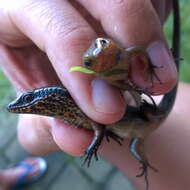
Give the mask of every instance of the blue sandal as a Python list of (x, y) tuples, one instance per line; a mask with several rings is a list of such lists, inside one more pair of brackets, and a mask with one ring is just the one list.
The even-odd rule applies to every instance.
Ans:
[(33, 169), (33, 166), (25, 161), (21, 161), (17, 166), (25, 168), (25, 170), (22, 175), (20, 175), (15, 184), (11, 189), (12, 190), (17, 190), (28, 186), (29, 185), (30, 185), (38, 181), (40, 177), (41, 178), (44, 175), (47, 170), (47, 164), (45, 160), (46, 159), (40, 158), (42, 157), (38, 157), (34, 159), (38, 159), (40, 168), (40, 172), (36, 175), (33, 176), (28, 179), (27, 178), (29, 174), (30, 174)]

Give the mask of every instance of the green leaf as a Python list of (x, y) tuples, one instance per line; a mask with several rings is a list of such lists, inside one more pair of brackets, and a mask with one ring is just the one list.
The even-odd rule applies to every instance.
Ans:
[(71, 67), (69, 71), (71, 72), (76, 71), (78, 71), (89, 74), (95, 74), (97, 73), (93, 71), (81, 66), (73, 66), (75, 67)]

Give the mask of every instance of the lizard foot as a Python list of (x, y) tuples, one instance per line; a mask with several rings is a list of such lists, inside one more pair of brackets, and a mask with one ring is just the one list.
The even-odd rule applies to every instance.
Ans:
[(153, 170), (154, 172), (158, 172), (158, 170), (152, 166), (147, 162), (143, 161), (141, 161), (139, 162), (143, 165), (139, 168), (142, 170), (140, 174), (136, 175), (136, 177), (143, 177), (143, 175), (145, 180), (146, 186), (146, 190), (148, 190), (149, 186), (148, 175), (148, 170), (149, 168)]
[(138, 177), (147, 176), (148, 170), (149, 168), (153, 170), (154, 172), (158, 172), (158, 170), (152, 166), (147, 162), (142, 162), (144, 161), (140, 162), (142, 161), (139, 162), (143, 165), (139, 168), (143, 171), (139, 174), (135, 176)]
[(163, 68), (163, 66), (159, 66), (153, 65), (151, 61), (149, 59), (149, 62), (148, 67), (146, 71), (147, 75), (146, 80), (147, 82), (150, 78), (151, 83), (151, 87), (149, 88), (152, 88), (154, 83), (153, 80), (154, 82), (154, 77), (161, 85), (162, 83), (162, 82), (159, 77), (155, 71), (155, 69), (162, 68)]
[(85, 150), (85, 156), (84, 160), (82, 164), (82, 166), (87, 165), (87, 167), (90, 167), (91, 161), (93, 157), (94, 157), (97, 162), (98, 160), (98, 156), (97, 152), (99, 147), (99, 145), (95, 145), (95, 146), (88, 148)]
[(140, 162), (142, 166), (141, 168), (142, 172), (135, 177), (140, 177), (144, 176), (146, 185), (146, 190), (148, 190), (149, 185), (148, 178), (148, 170), (149, 168), (156, 172), (157, 172), (157, 169), (156, 169), (152, 166), (149, 164), (148, 160), (145, 155), (144, 152), (144, 139), (140, 138), (135, 138), (131, 139), (131, 141), (129, 147), (130, 145), (130, 151), (135, 158)]

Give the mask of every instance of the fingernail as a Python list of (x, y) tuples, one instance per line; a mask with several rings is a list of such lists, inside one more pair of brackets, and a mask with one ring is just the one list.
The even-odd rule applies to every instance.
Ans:
[(108, 84), (104, 81), (100, 79), (94, 79), (92, 82), (92, 98), (96, 111), (109, 114), (113, 114), (115, 113), (122, 112), (124, 107), (124, 102), (122, 97), (121, 96), (120, 92), (110, 85)]
[(155, 42), (154, 42), (149, 46), (147, 50), (149, 54), (152, 64), (156, 66), (155, 71), (161, 82), (157, 81), (157, 85), (155, 82), (154, 87), (152, 90), (153, 94), (159, 94), (164, 92), (165, 93), (171, 90), (175, 85), (177, 81), (178, 76), (177, 71), (172, 54), (162, 41), (157, 41)]
[(174, 60), (172, 55), (168, 49), (166, 47), (164, 43), (160, 41), (155, 41), (157, 42), (154, 42), (149, 46), (147, 50), (149, 54), (151, 60), (153, 64), (154, 65), (160, 67), (160, 66), (164, 68), (160, 70), (164, 71), (163, 69), (165, 69), (164, 66), (165, 67), (170, 70), (168, 70), (167, 74), (170, 74), (170, 79), (173, 75), (176, 76), (176, 68), (174, 66)]

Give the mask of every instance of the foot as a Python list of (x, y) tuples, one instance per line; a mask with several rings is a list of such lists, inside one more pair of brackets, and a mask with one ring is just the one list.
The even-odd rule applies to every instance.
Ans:
[(17, 187), (18, 188), (20, 186), (30, 184), (38, 180), (45, 172), (47, 168), (47, 165), (44, 159), (37, 157), (30, 157), (25, 159), (16, 166), (16, 167), (0, 171), (0, 189), (4, 190), (8, 190), (13, 187)]

